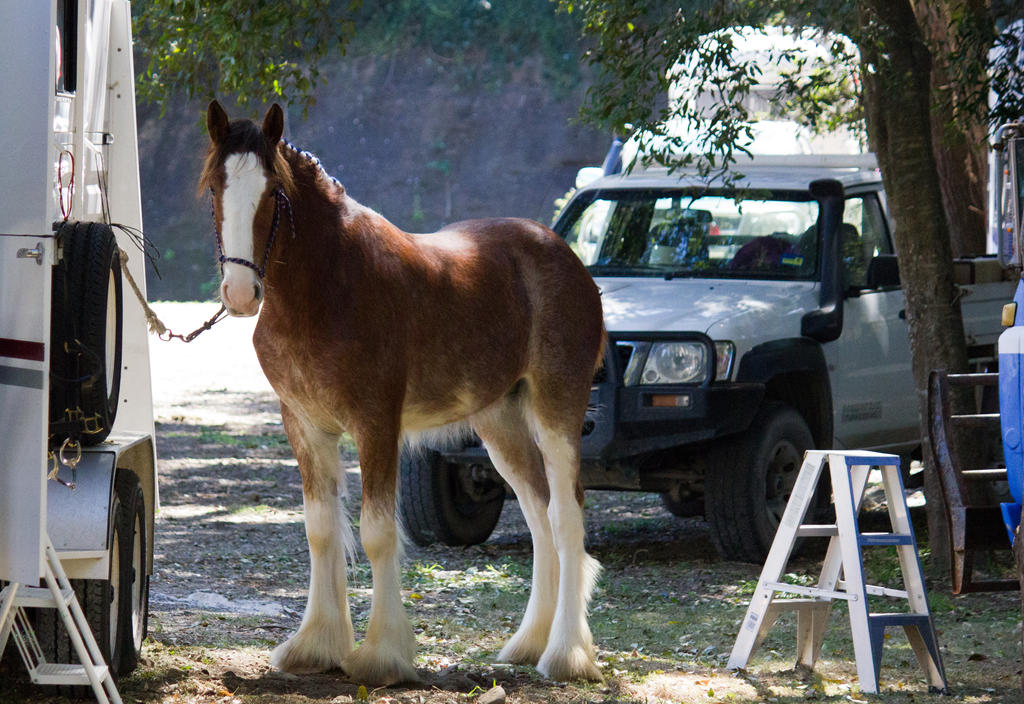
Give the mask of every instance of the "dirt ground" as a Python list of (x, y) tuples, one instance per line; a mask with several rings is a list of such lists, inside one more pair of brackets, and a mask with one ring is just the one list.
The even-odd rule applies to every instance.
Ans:
[[(468, 548), (408, 546), (403, 563), (403, 597), (417, 636), (420, 684), (369, 690), (339, 672), (299, 677), (271, 670), (268, 652), (298, 627), (304, 609), (309, 568), (298, 469), (281, 427), (276, 398), (259, 370), (249, 339), (255, 321), (229, 319), (190, 345), (155, 341), (151, 345), (161, 494), (151, 586), (149, 631), (140, 668), (119, 686), (126, 702), (406, 702), (425, 703), (470, 702), (499, 684), (510, 702), (664, 702), (933, 701), (904, 635), (887, 634), (880, 697), (860, 693), (845, 608), (835, 608), (815, 672), (795, 671), (795, 622), (783, 617), (745, 672), (734, 675), (724, 667), (761, 567), (717, 560), (702, 520), (672, 518), (653, 495), (589, 491), (586, 502), (588, 549), (605, 567), (592, 607), (592, 623), (605, 682), (585, 685), (545, 681), (532, 668), (493, 665), (493, 657), (517, 626), (529, 592), (530, 536), (516, 504), (508, 500), (495, 533), (485, 544)], [(953, 599), (941, 581), (930, 593), (950, 685), (958, 702), (1020, 702), (1020, 613), (1016, 594), (986, 594)], [(362, 555), (350, 573), (350, 600), (358, 639), (365, 629), (370, 603), (370, 574)], [(213, 313), (213, 304), (158, 304), (155, 309), (173, 329), (185, 333)], [(6, 670), (14, 684), (0, 691), (0, 701), (60, 701), (20, 681), (8, 657)], [(358, 515), (360, 474), (352, 446), (342, 444), (351, 513)], [(891, 581), (894, 561), (881, 559), (869, 566), (878, 578)], [(808, 559), (794, 565), (794, 575), (813, 572), (819, 564)]]

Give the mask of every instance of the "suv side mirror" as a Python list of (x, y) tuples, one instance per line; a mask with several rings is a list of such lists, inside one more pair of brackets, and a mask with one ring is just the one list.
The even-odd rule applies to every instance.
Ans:
[(900, 276), (897, 255), (893, 254), (882, 254), (874, 257), (870, 260), (866, 276), (868, 289), (893, 288), (900, 286)]
[(801, 321), (801, 335), (824, 343), (838, 339), (842, 332), (843, 324), (843, 293), (841, 289), (840, 250), (840, 230), (845, 204), (843, 184), (836, 179), (818, 179), (809, 184), (810, 195), (819, 203), (818, 229), (821, 234), (821, 250), (819, 254), (821, 265), (822, 277), (818, 310), (806, 312)]

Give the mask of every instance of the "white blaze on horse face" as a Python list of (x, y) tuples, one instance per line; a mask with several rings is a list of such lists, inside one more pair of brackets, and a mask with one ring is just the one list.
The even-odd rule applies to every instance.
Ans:
[[(255, 153), (247, 152), (228, 156), (225, 161), (226, 180), (221, 199), (223, 219), (221, 225), (221, 236), (224, 256), (246, 260), (259, 266), (263, 263), (254, 260), (253, 232), (254, 220), (259, 202), (266, 189), (267, 180), (259, 159)], [(223, 278), (221, 288), (221, 299), (230, 314), (238, 316), (252, 316), (258, 312), (261, 298), (261, 284), (255, 271), (240, 264), (226, 262), (223, 266)]]

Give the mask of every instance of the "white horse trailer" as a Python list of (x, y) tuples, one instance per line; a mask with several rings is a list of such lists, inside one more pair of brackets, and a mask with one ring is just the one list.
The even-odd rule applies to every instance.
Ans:
[[(131, 245), (129, 231), (141, 229), (130, 5), (124, 0), (55, 0), (0, 3), (0, 101), (5, 106), (3, 124), (4, 160), (0, 172), (0, 583), (6, 585), (0, 604), (0, 653), (12, 641), (37, 684), (90, 685), (103, 700), (98, 682), (134, 669), (146, 628), (148, 577), (152, 572), (153, 518), (158, 496), (147, 329), (140, 307), (123, 299), (119, 250), (133, 253), (126, 266), (145, 293), (144, 257)], [(77, 609), (87, 620), (105, 664), (72, 667), (55, 663), (85, 662), (82, 639), (64, 624)], [(64, 572), (72, 588), (59, 593)]]

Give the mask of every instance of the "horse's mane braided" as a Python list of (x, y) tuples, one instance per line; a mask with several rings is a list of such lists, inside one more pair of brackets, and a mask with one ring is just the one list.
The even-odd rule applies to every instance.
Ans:
[(337, 186), (341, 187), (343, 186), (339, 180), (327, 172), (319, 158), (311, 152), (301, 149), (291, 143), (286, 139), (282, 138), (283, 145), (311, 163), (318, 169), (322, 176)]

